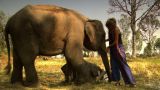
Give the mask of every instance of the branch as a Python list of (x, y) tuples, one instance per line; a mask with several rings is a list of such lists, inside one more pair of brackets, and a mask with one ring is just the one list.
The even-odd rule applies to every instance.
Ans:
[[(132, 14), (130, 13), (129, 12), (129, 11), (130, 10), (123, 8), (128, 6), (124, 5), (124, 6), (117, 0), (115, 1), (117, 2), (120, 9), (122, 9), (122, 10), (130, 15)], [(123, 1), (124, 3), (124, 0)]]
[(131, 0), (128, 0), (128, 3), (131, 7)]
[(159, 0), (156, 0), (158, 1), (154, 1), (156, 2), (147, 10), (138, 18), (137, 18), (135, 22), (139, 20), (140, 18), (141, 20), (139, 21), (142, 21), (150, 12), (154, 6), (158, 3), (159, 3)]
[(141, 33), (143, 32), (139, 29), (137, 30), (139, 30), (141, 35), (144, 41), (145, 40), (146, 42), (147, 36), (145, 36), (145, 33)]
[[(129, 12), (128, 8), (126, 8), (127, 6), (126, 5), (128, 4), (122, 5), (122, 3), (125, 3), (124, 0), (121, 2), (118, 0), (110, 0), (110, 2), (111, 6), (119, 9), (118, 13), (119, 12), (123, 12), (122, 11), (127, 13), (127, 14), (131, 15), (130, 10)], [(117, 11), (115, 10), (116, 11), (112, 10), (108, 13), (112, 13)]]
[(146, 0), (138, 0), (140, 1), (135, 4), (137, 5), (135, 9), (136, 10), (137, 10), (142, 6), (148, 3), (146, 3)]
[(125, 2), (125, 7), (127, 11), (128, 14), (131, 15), (131, 13), (128, 9), (127, 3), (126, 0), (122, 0)]
[(160, 3), (156, 5), (155, 6), (151, 11), (154, 16), (160, 16)]
[(120, 10), (115, 10), (111, 9), (108, 11), (106, 11), (110, 14), (116, 12), (123, 12)]

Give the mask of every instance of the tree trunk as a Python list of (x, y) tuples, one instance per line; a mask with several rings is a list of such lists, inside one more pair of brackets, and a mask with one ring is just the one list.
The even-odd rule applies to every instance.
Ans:
[(136, 48), (135, 44), (136, 32), (136, 0), (131, 0), (131, 23), (132, 37), (132, 57), (135, 58), (136, 56)]
[(136, 52), (135, 40), (136, 34), (135, 29), (135, 25), (133, 25), (132, 27), (131, 25), (132, 31), (132, 57), (135, 58), (136, 57), (136, 53), (135, 50)]

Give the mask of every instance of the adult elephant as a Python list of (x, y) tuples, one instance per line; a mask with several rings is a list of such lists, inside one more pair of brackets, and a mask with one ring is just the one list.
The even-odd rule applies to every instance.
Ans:
[[(91, 72), (93, 72), (94, 71), (93, 66), (91, 63), (86, 63), (83, 59), (82, 51), (84, 45), (87, 49), (97, 51), (101, 54), (103, 61), (106, 70), (110, 81), (110, 74), (108, 61), (107, 56), (105, 44), (105, 32), (104, 30), (101, 22), (97, 20), (90, 20), (84, 16), (72, 10), (56, 6), (46, 5), (28, 5), (11, 17), (7, 23), (5, 30), (6, 41), (8, 50), (8, 55), (9, 59), (8, 62), (8, 66), (9, 68), (10, 66), (10, 52), (8, 36), (10, 34), (12, 40), (13, 46), (13, 70), (11, 78), (11, 83), (20, 82), (22, 82), (22, 67), (24, 67), (25, 71), (26, 81), (25, 79), (24, 85), (33, 85), (33, 84), (38, 82), (37, 72), (36, 71), (34, 63), (36, 56), (39, 55), (51, 56), (64, 53), (63, 54), (65, 55), (68, 65), (69, 64), (74, 68), (77, 73), (77, 81), (84, 82), (88, 81), (92, 81), (92, 80), (97, 77), (93, 77)], [(8, 68), (8, 72), (9, 71), (11, 70)]]

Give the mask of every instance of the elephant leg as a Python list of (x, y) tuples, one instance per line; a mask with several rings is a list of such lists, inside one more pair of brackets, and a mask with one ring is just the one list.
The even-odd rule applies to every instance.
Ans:
[(71, 64), (66, 63), (61, 69), (63, 72), (65, 76), (65, 83), (68, 83), (72, 81), (73, 77), (73, 72), (71, 68), (71, 66), (68, 66)]
[(26, 81), (24, 83), (25, 86), (36, 86), (38, 83), (38, 78), (37, 74), (34, 63), (35, 59), (34, 61), (35, 58), (30, 58), (23, 60), (26, 62), (23, 63), (25, 71)]
[(73, 82), (75, 79), (76, 81), (76, 73), (73, 68), (71, 63), (68, 61), (71, 61), (66, 59), (67, 62), (61, 69), (63, 72), (65, 76), (65, 81), (66, 83)]
[(22, 80), (22, 66), (23, 68), (22, 63), (16, 52), (14, 50), (13, 55), (13, 69), (11, 77), (11, 82), (12, 84), (18, 82), (22, 82), (23, 78)]
[(23, 86), (32, 86), (30, 87), (34, 86), (33, 87), (36, 86), (37, 86), (38, 82), (38, 78), (37, 73), (35, 67), (35, 60), (36, 56), (35, 52), (30, 50), (31, 49), (26, 49), (28, 50), (23, 50), (23, 53), (20, 54), (23, 66), (24, 66), (25, 74), (25, 80), (23, 84), (25, 85)]
[(74, 69), (71, 63), (72, 62), (68, 62), (72, 60), (67, 60), (67, 65), (69, 73), (69, 78), (68, 76), (69, 82), (73, 82), (77, 80), (77, 74), (76, 69)]
[(69, 82), (69, 74), (67, 64), (66, 64), (62, 66), (61, 69), (65, 76), (65, 81), (63, 82), (67, 82), (65, 83)]
[(90, 81), (91, 79), (90, 70), (89, 72), (90, 68), (89, 70), (87, 65), (86, 67), (86, 64), (83, 59), (83, 55), (82, 52), (83, 48), (83, 44), (80, 44), (80, 43), (78, 40), (77, 43), (75, 39), (74, 42), (68, 42), (66, 46), (65, 55), (66, 59), (69, 60), (70, 64), (71, 63), (73, 70), (74, 68), (73, 73), (77, 74), (76, 75), (76, 78), (75, 83), (82, 83)]

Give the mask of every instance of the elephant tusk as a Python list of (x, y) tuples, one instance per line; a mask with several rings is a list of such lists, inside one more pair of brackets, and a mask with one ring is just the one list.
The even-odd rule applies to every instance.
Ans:
[(102, 79), (102, 78), (106, 73), (104, 70), (96, 79), (96, 81), (98, 81)]

